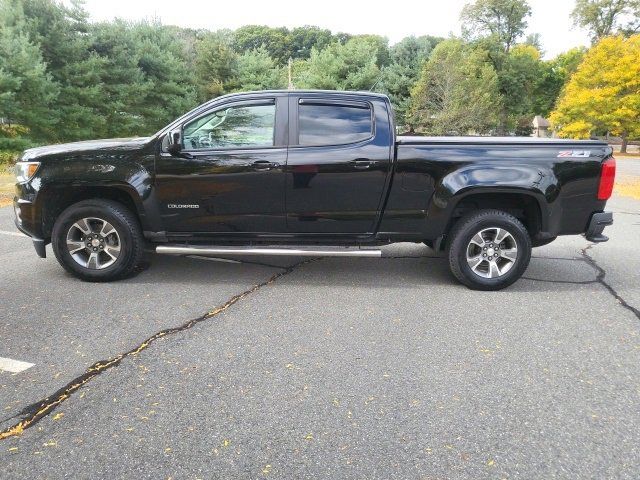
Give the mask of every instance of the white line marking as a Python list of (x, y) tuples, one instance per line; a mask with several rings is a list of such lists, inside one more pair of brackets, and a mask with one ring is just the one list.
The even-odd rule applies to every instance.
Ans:
[(29, 238), (24, 234), (19, 232), (15, 232), (9, 231), (0, 230), (0, 234), (12, 236), (22, 237)]
[(11, 359), (7, 358), (0, 357), (0, 370), (6, 371), (12, 373), (19, 373), (30, 368), (34, 366), (34, 364)]

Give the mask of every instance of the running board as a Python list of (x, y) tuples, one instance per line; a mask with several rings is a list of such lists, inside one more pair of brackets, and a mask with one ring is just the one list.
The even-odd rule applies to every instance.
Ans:
[(189, 255), (212, 256), (222, 255), (291, 256), (318, 257), (382, 257), (382, 251), (377, 249), (364, 249), (357, 247), (342, 247), (338, 246), (326, 247), (302, 247), (298, 246), (274, 248), (270, 247), (217, 246), (192, 246), (170, 245), (160, 245), (156, 247), (156, 253), (160, 254), (179, 255)]

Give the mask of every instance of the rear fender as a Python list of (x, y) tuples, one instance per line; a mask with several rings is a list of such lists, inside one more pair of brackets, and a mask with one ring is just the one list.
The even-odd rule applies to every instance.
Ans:
[(471, 164), (447, 174), (436, 184), (432, 200), (429, 205), (428, 214), (430, 226), (441, 235), (445, 233), (453, 216), (457, 205), (466, 198), (473, 195), (486, 194), (514, 194), (532, 197), (536, 202), (540, 209), (541, 230), (546, 230), (548, 225), (549, 211), (548, 205), (558, 196), (559, 189), (557, 180), (552, 170), (542, 167), (519, 164)]

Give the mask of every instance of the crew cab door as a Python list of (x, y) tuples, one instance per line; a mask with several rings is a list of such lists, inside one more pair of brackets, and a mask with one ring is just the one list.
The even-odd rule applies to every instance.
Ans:
[(386, 183), (390, 172), (394, 137), (390, 129), (390, 119), (385, 102), (374, 98), (368, 99), (359, 96), (302, 93), (290, 95), (290, 144), (286, 169), (286, 197), (287, 231), (294, 234), (338, 234), (357, 235), (373, 233), (382, 207)]
[(219, 104), (193, 118), (187, 119), (181, 127), (182, 150), (179, 155), (171, 155), (164, 146), (156, 162), (156, 179), (157, 193), (166, 230), (172, 232), (239, 234), (270, 232), (286, 232), (284, 198), (284, 169), (287, 157), (288, 102), (286, 96), (275, 96), (271, 98), (261, 97)]

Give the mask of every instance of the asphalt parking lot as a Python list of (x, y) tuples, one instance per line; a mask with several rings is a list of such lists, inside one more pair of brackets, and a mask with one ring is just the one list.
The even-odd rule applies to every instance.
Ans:
[[(495, 293), (472, 292), (454, 281), (444, 260), (422, 245), (402, 244), (384, 248), (384, 259), (323, 259), (304, 263), (296, 258), (259, 258), (238, 262), (156, 256), (140, 275), (117, 283), (93, 284), (76, 281), (59, 267), (48, 246), (48, 259), (38, 259), (28, 238), (15, 234), (11, 208), (0, 208), (0, 356), (34, 364), (17, 374), (0, 370), (0, 433), (27, 427), (23, 432), (0, 441), (1, 478), (425, 478), (639, 478), (640, 467), (640, 201), (617, 195), (608, 205), (616, 215), (608, 243), (592, 245), (581, 237), (566, 237), (536, 250), (526, 277), (507, 290)], [(640, 160), (618, 160), (622, 175), (640, 177)]]

